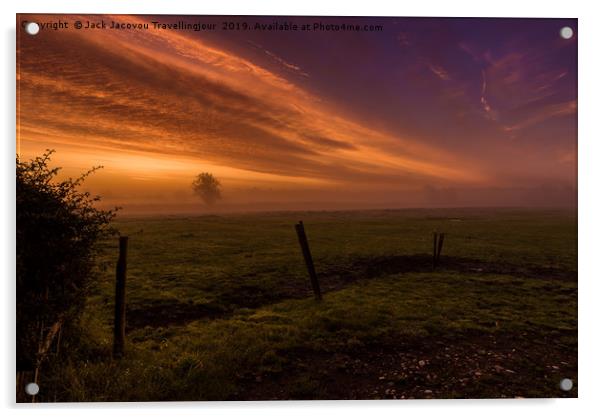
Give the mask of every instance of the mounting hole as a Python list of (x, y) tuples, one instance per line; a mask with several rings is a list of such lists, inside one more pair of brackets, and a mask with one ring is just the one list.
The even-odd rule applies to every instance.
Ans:
[(563, 39), (567, 39), (567, 40), (572, 38), (574, 33), (572, 28), (567, 26), (560, 28), (560, 35)]
[(29, 22), (25, 23), (25, 32), (26, 32), (30, 35), (37, 35), (40, 30), (40, 25), (39, 25), (35, 22)]
[(27, 22), (25, 25), (25, 32), (32, 36), (38, 34), (40, 29), (39, 25), (35, 22)]
[(568, 378), (565, 378), (561, 380), (559, 385), (561, 390), (565, 391), (569, 391), (571, 390), (573, 386), (573, 382), (572, 380)]
[(34, 396), (39, 393), (39, 387), (37, 383), (28, 383), (25, 387), (25, 392), (29, 395)]

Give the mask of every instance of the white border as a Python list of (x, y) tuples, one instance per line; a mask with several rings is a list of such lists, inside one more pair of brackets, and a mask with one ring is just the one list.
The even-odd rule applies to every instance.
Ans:
[[(292, 2), (253, 0), (198, 2), (179, 0), (161, 1), (157, 0), (135, 1), (104, 0), (75, 2), (67, 0), (21, 0), (17, 5), (2, 1), (2, 69), (3, 95), (1, 117), (5, 127), (1, 150), (2, 162), (0, 170), (1, 185), (0, 264), (3, 268), (2, 281), (2, 361), (0, 385), (1, 405), (9, 414), (30, 415), (47, 414), (61, 416), (102, 416), (109, 411), (116, 416), (125, 415), (163, 416), (169, 408), (182, 415), (216, 414), (225, 415), (243, 413), (247, 416), (269, 416), (343, 413), (347, 416), (363, 416), (368, 413), (397, 416), (406, 411), (429, 415), (480, 416), (486, 413), (488, 417), (533, 413), (551, 416), (590, 414), (600, 415), (601, 361), (602, 276), (599, 259), (602, 252), (602, 234), (600, 217), (602, 213), (600, 143), (602, 137), (600, 111), (602, 62), (600, 53), (602, 18), (595, 1), (554, 1), (530, 2), (523, 0), (507, 0), (495, 2), (460, 0), (424, 0), (408, 2), (373, 0), (363, 2), (311, 0)], [(579, 18), (579, 296), (579, 400), (463, 400), (324, 402), (216, 403), (175, 403), (52, 405), (14, 407), (14, 398), (14, 232), (15, 77), (15, 16), (16, 12), (47, 13), (226, 14), (395, 16), (550, 17)]]

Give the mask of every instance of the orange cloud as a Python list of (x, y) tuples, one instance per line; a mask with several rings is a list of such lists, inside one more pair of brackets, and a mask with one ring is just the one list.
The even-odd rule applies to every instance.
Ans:
[(577, 103), (575, 99), (567, 102), (549, 105), (541, 108), (536, 111), (527, 118), (516, 124), (508, 126), (504, 126), (503, 130), (510, 132), (518, 130), (541, 123), (552, 118), (572, 115), (576, 114), (577, 108)]
[[(139, 182), (173, 181), (183, 189), (198, 169), (210, 170), (228, 183), (251, 187), (262, 184), (272, 187), (314, 187), (338, 190), (351, 186), (413, 187), (428, 183), (480, 184), (490, 180), (478, 164), (432, 146), (424, 145), (418, 137), (401, 137), (364, 124), (345, 116), (337, 108), (273, 71), (204, 41), (176, 31), (145, 31), (105, 30), (93, 32), (69, 30), (65, 31), (42, 31), (37, 37), (20, 37), (18, 48), (19, 150), (25, 158), (38, 154), (45, 148), (56, 148), (61, 162), (71, 170), (102, 164), (110, 181), (130, 181), (129, 189), (123, 189), (123, 196), (134, 193)], [(100, 19), (139, 23), (150, 19), (134, 16), (96, 16)], [(295, 73), (304, 74), (300, 67), (268, 54), (276, 63)], [(93, 19), (88, 16), (67, 16), (69, 21)], [(443, 79), (450, 76), (441, 68), (436, 74)]]

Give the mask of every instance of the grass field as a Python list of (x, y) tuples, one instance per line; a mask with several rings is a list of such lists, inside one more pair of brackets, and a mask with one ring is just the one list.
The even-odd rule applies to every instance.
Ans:
[[(188, 217), (122, 218), (114, 223), (122, 235), (129, 235), (127, 298), (127, 357), (111, 361), (114, 272), (117, 250), (117, 239), (103, 243), (103, 262), (109, 265), (89, 305), (84, 321), (89, 333), (79, 355), (44, 372), (48, 389), (40, 393), (42, 400), (84, 401), (285, 399), (552, 397), (577, 395), (577, 234), (575, 212), (507, 209), (400, 210), (343, 212), (298, 212)], [(324, 296), (322, 303), (314, 301), (293, 224), (303, 219)], [(432, 231), (446, 232), (440, 267), (432, 269)], [(557, 387), (563, 377), (571, 378), (576, 386), (567, 394)]]

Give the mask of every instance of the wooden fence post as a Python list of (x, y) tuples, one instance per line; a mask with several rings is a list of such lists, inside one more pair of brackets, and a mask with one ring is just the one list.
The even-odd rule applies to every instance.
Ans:
[(121, 236), (119, 239), (119, 257), (117, 262), (116, 273), (115, 307), (114, 328), (114, 337), (113, 358), (120, 358), (124, 355), (125, 334), (126, 316), (125, 318), (126, 309), (125, 292), (127, 261), (127, 252), (128, 236)]
[(310, 278), (311, 283), (315, 298), (319, 302), (322, 298), (321, 292), (312, 257), (302, 221), (295, 225), (295, 227), (299, 242)]
[(433, 232), (433, 268), (434, 268), (438, 265), (443, 244), (444, 238), (444, 233), (441, 233)]
[(441, 253), (444, 239), (444, 233), (440, 233), (439, 235), (439, 239), (437, 253), (437, 263), (439, 263)]
[(433, 268), (435, 268), (437, 259), (436, 260), (437, 242), (437, 233), (435, 232), (433, 232)]

